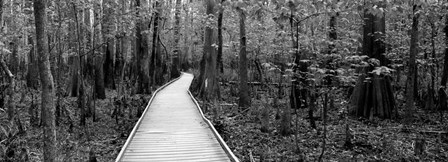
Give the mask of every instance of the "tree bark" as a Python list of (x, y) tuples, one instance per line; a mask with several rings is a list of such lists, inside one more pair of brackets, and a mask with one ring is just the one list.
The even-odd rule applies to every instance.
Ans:
[(222, 75), (224, 73), (223, 60), (223, 40), (222, 27), (223, 15), (224, 9), (223, 2), (226, 0), (221, 0), (221, 4), (218, 15), (218, 23), (217, 21), (218, 29), (218, 50), (217, 48), (218, 66), (219, 71)]
[[(445, 91), (448, 78), (448, 14), (446, 14), (445, 17), (445, 26), (444, 31), (446, 39), (445, 40), (446, 47), (445, 47), (444, 66), (441, 82), (441, 86), (438, 93), (439, 99), (438, 110), (446, 110), (448, 109), (448, 104), (446, 98), (447, 100), (447, 95)], [(443, 112), (441, 111), (441, 116), (443, 116)]]
[[(217, 98), (219, 93), (217, 76), (217, 56), (213, 46), (212, 45), (215, 41), (213, 37), (214, 35), (214, 29), (210, 26), (205, 27), (204, 40), (204, 45), (203, 56), (201, 62), (200, 76), (199, 85), (199, 96), (204, 98), (207, 101), (212, 101)], [(215, 4), (215, 0), (209, 0), (204, 2), (206, 9), (206, 13), (209, 17), (213, 16), (214, 12)]]
[(446, 19), (445, 22), (444, 32), (447, 39), (445, 41), (446, 46), (445, 50), (444, 63), (444, 67), (441, 82), (441, 86), (445, 88), (448, 80), (448, 14), (446, 14), (445, 19)]
[(103, 0), (103, 10), (104, 16), (102, 24), (103, 29), (102, 30), (103, 36), (103, 40), (107, 42), (106, 46), (105, 47), (105, 58), (103, 66), (104, 78), (104, 83), (105, 87), (114, 89), (115, 88), (114, 81), (115, 77), (114, 76), (114, 66), (115, 44), (115, 40), (113, 35), (114, 31), (114, 8), (112, 8), (114, 1), (112, 0)]
[[(353, 112), (358, 116), (368, 118), (372, 118), (375, 116), (383, 118), (393, 118), (397, 116), (395, 101), (392, 90), (389, 77), (387, 76), (368, 73), (378, 66), (387, 66), (390, 61), (386, 58), (384, 54), (386, 50), (384, 41), (385, 33), (385, 13), (381, 16), (375, 15), (369, 12), (366, 8), (364, 12), (363, 41), (363, 51), (362, 55), (365, 55), (372, 59), (379, 60), (379, 64), (358, 69), (362, 74), (360, 76), (351, 96), (351, 103), (355, 109)], [(381, 7), (385, 6), (384, 2), (380, 2), (377, 6)]]
[(40, 0), (34, 0), (34, 10), (36, 31), (37, 49), (39, 57), (39, 67), (42, 91), (41, 96), (41, 107), (43, 122), (43, 161), (50, 162), (55, 161), (56, 153), (56, 147), (55, 142), (56, 138), (54, 109), (55, 107), (54, 99), (55, 97), (54, 92), (53, 77), (51, 73), (50, 66), (46, 26), (46, 1)]
[(6, 102), (7, 100), (7, 108), (8, 120), (12, 121), (15, 113), (15, 104), (14, 99), (15, 85), (15, 81), (13, 73), (12, 73), (2, 58), (0, 58), (0, 65), (4, 72), (7, 76), (9, 80), (9, 84), (7, 90), (7, 97)]
[[(93, 28), (91, 45), (93, 50), (92, 52), (93, 56), (94, 80), (94, 95), (96, 99), (104, 99), (106, 98), (105, 85), (104, 80), (105, 82), (103, 65), (104, 63), (104, 55), (100, 50), (97, 55), (95, 48), (96, 50), (97, 46), (101, 46), (97, 43), (99, 42), (103, 42), (103, 38), (102, 37), (103, 33), (101, 27), (102, 29), (102, 22), (100, 17), (98, 17), (94, 16), (94, 21), (98, 23), (98, 25), (94, 27)], [(94, 15), (101, 15), (102, 9), (103, 4), (101, 2), (101, 4), (94, 7), (93, 9)]]
[(0, 30), (3, 30), (3, 6), (4, 2), (3, 1), (5, 0), (0, 0)]
[[(149, 93), (149, 82), (150, 80), (148, 72), (149, 64), (149, 59), (148, 61), (149, 55), (149, 51), (147, 35), (142, 31), (146, 30), (150, 30), (144, 26), (146, 25), (144, 25), (146, 21), (143, 17), (144, 16), (140, 9), (138, 12), (136, 13), (142, 17), (137, 23), (136, 26), (136, 38), (135, 36), (136, 42), (136, 57), (135, 64), (137, 65), (136, 69), (138, 73), (137, 78), (137, 93), (141, 94), (145, 94)], [(136, 8), (140, 8), (143, 7), (141, 0), (136, 0), (135, 3)]]
[(28, 57), (28, 61), (29, 61), (28, 65), (27, 78), (27, 87), (37, 90), (38, 89), (39, 81), (38, 62), (38, 58), (37, 60), (36, 55), (34, 47), (34, 42), (32, 37), (30, 35), (28, 39), (28, 40), (31, 47)]
[(159, 28), (161, 27), (160, 22), (160, 17), (162, 12), (161, 7), (162, 7), (160, 2), (156, 0), (155, 5), (156, 11), (154, 14), (154, 18), (153, 37), (152, 52), (150, 65), (149, 72), (152, 80), (151, 85), (158, 85), (162, 84), (162, 80), (163, 76), (161, 68), (162, 68), (161, 57), (158, 49), (160, 44), (160, 42), (158, 38), (159, 36)]
[(19, 68), (19, 56), (18, 51), (19, 45), (19, 41), (17, 37), (12, 37), (13, 41), (9, 43), (11, 49), (10, 62), (9, 67), (12, 73), (14, 74), (18, 74)]
[(417, 50), (418, 46), (418, 35), (419, 15), (417, 10), (419, 10), (419, 6), (415, 5), (413, 7), (413, 13), (411, 34), (410, 55), (408, 66), (409, 67), (407, 83), (406, 98), (406, 116), (408, 120), (410, 119), (413, 112), (415, 108), (414, 107), (414, 100), (415, 102), (414, 94), (414, 90), (415, 90), (414, 86), (417, 78), (416, 78), (415, 74), (417, 69), (416, 60), (416, 56), (418, 52)]
[(239, 19), (240, 39), (240, 43), (239, 64), (239, 81), (240, 79), (239, 88), (239, 107), (241, 108), (245, 108), (250, 107), (250, 100), (248, 84), (247, 83), (248, 79), (247, 72), (247, 63), (248, 65), (246, 50), (246, 35), (245, 24), (246, 16), (243, 9), (238, 7), (237, 10), (239, 14), (240, 20)]
[(191, 65), (190, 61), (192, 60), (190, 58), (191, 54), (190, 49), (193, 49), (189, 46), (193, 45), (189, 43), (190, 37), (190, 35), (194, 32), (190, 32), (191, 28), (189, 28), (191, 20), (192, 20), (190, 12), (190, 7), (189, 9), (190, 4), (186, 3), (188, 4), (184, 4), (183, 8), (186, 14), (184, 23), (184, 40), (183, 53), (181, 57), (181, 65), (180, 63), (181, 68), (183, 71), (187, 71), (190, 67)]
[[(301, 77), (302, 77), (300, 72), (306, 72), (307, 66), (301, 66), (304, 65), (300, 61), (301, 58), (299, 54), (298, 37), (299, 29), (299, 25), (294, 19), (295, 6), (290, 6), (291, 14), (289, 18), (291, 39), (292, 47), (294, 51), (293, 54), (295, 66), (294, 64), (293, 69), (294, 74), (291, 81), (291, 90), (289, 98), (290, 106), (285, 106), (282, 114), (281, 121), (281, 135), (286, 136), (292, 133), (291, 126), (291, 119), (292, 121), (291, 110), (292, 108), (297, 109), (302, 106), (302, 101), (305, 101), (305, 105), (307, 106), (306, 102), (308, 99), (307, 94), (307, 90), (301, 87), (300, 86)], [(313, 108), (312, 110), (310, 106), (309, 113), (312, 113)], [(279, 26), (282, 28), (284, 26)]]
[(175, 11), (175, 15), (174, 34), (174, 46), (175, 44), (174, 54), (172, 60), (171, 75), (171, 79), (176, 78), (180, 76), (180, 69), (179, 71), (180, 65), (180, 56), (182, 52), (181, 53), (180, 46), (180, 40), (181, 34), (180, 36), (180, 31), (181, 25), (180, 27), (181, 15), (181, 0), (176, 0)]
[(83, 66), (82, 61), (83, 63), (82, 54), (83, 52), (81, 40), (82, 35), (79, 22), (78, 15), (78, 11), (75, 4), (73, 4), (73, 10), (75, 14), (75, 19), (77, 35), (77, 51), (78, 55), (77, 57), (79, 65), (77, 73), (78, 75), (78, 91), (77, 89), (78, 94), (78, 98), (77, 103), (78, 101), (78, 107), (80, 110), (80, 126), (85, 126), (86, 122), (86, 115), (85, 98), (86, 100), (85, 93), (84, 79), (83, 72)]

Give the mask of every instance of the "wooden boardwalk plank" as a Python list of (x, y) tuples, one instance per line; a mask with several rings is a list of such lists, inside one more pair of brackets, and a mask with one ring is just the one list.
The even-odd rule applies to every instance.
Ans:
[(195, 102), (191, 97), (188, 90), (194, 75), (183, 73), (181, 77), (158, 92), (153, 98), (149, 106), (141, 118), (133, 133), (129, 138), (125, 146), (116, 161), (193, 161), (197, 162), (202, 161), (235, 161), (228, 154), (229, 151), (219, 141), (220, 137), (217, 138), (213, 128), (211, 128), (198, 109)]

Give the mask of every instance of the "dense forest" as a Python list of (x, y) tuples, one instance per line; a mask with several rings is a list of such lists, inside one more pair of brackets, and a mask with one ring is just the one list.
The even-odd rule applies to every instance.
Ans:
[(195, 78), (190, 90), (198, 98), (202, 109), (234, 153), (242, 161), (448, 161), (448, 119), (444, 113), (448, 108), (447, 84), (448, 80), (448, 1), (442, 0), (163, 0), (0, 0), (0, 161), (113, 161), (119, 152), (136, 122), (142, 114), (153, 92), (160, 86), (185, 72), (194, 74)]

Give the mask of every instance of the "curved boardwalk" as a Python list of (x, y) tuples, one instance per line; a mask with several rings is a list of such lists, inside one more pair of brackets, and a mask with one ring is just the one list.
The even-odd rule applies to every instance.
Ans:
[(196, 162), (205, 161), (238, 161), (216, 132), (210, 125), (209, 121), (204, 118), (202, 112), (197, 108), (197, 103), (190, 95), (188, 89), (193, 78), (192, 74), (183, 73), (181, 77), (177, 80), (156, 92), (142, 116), (137, 123), (121, 151), (116, 161), (155, 161), (159, 162), (166, 161), (192, 161)]

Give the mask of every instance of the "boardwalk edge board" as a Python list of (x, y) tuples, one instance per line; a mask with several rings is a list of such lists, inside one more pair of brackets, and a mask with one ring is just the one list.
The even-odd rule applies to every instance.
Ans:
[(239, 162), (239, 159), (235, 156), (231, 150), (227, 145), (220, 135), (216, 130), (213, 125), (205, 116), (199, 105), (199, 104), (190, 91), (188, 89), (188, 93), (190, 97), (194, 102), (196, 106), (196, 107), (200, 113), (202, 117), (202, 118), (207, 124), (211, 130), (221, 146), (224, 150), (227, 155), (228, 155), (229, 159), (233, 162)]
[(130, 142), (135, 134), (135, 133), (140, 125), (143, 118), (147, 112), (149, 107), (153, 101), (153, 100), (159, 91), (163, 90), (166, 87), (172, 83), (180, 79), (184, 74), (183, 72), (180, 76), (174, 79), (173, 79), (167, 83), (158, 88), (156, 91), (154, 91), (144, 111), (135, 125), (133, 129), (127, 139), (121, 150), (116, 159), (115, 162), (119, 162), (122, 158)]

